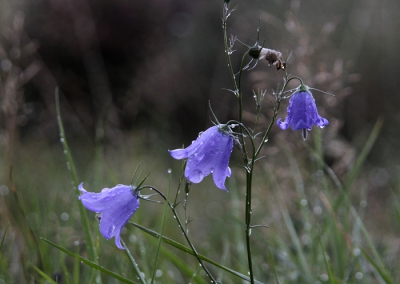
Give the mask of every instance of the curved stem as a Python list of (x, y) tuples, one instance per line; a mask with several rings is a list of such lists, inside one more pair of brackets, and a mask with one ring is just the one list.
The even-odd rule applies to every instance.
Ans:
[(282, 94), (284, 93), (287, 86), (290, 81), (295, 79), (300, 81), (301, 85), (303, 83), (302, 79), (296, 76), (288, 77), (286, 70), (285, 69), (286, 75), (285, 82), (281, 90), (277, 96), (277, 102), (274, 109), (274, 114), (268, 127), (257, 150), (255, 154), (256, 158), (259, 154), (262, 148), (267, 141), (267, 139), (272, 128), (276, 120), (276, 118), (280, 108), (280, 104), (282, 99)]
[(140, 190), (146, 188), (156, 191), (168, 204), (172, 211), (176, 220), (177, 220), (179, 227), (181, 230), (186, 240), (187, 241), (200, 265), (211, 280), (211, 283), (217, 283), (217, 282), (206, 267), (203, 262), (194, 246), (190, 240), (185, 229), (184, 228), (180, 219), (175, 209), (173, 204), (171, 204), (165, 195), (160, 191), (154, 187), (145, 185), (140, 188)]

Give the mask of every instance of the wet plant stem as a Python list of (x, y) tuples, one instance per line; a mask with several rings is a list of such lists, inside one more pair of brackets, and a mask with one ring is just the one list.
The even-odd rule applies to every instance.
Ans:
[(252, 189), (252, 180), (255, 156), (254, 142), (251, 133), (249, 136), (253, 146), (253, 150), (252, 153), (253, 157), (249, 160), (245, 141), (244, 128), (242, 123), (243, 111), (241, 83), (241, 77), (243, 68), (247, 53), (243, 57), (241, 63), (237, 81), (235, 74), (233, 70), (231, 61), (229, 51), (227, 36), (226, 23), (226, 19), (223, 19), (223, 28), (224, 38), (225, 52), (229, 70), (233, 82), (234, 88), (234, 93), (238, 99), (238, 119), (240, 126), (240, 133), (239, 138), (242, 149), (243, 160), (245, 165), (246, 171), (246, 189), (245, 212), (245, 224), (246, 246), (247, 255), (248, 263), (248, 271), (250, 279), (250, 283), (254, 284), (254, 277), (252, 261), (251, 244), (251, 215), (252, 207), (251, 203)]
[(126, 245), (121, 238), (121, 242), (130, 261), (136, 273), (138, 278), (142, 284), (146, 284), (146, 282), (144, 278), (144, 276), (141, 272), (138, 265), (137, 264), (130, 251)]
[(184, 236), (189, 245), (193, 252), (201, 267), (205, 272), (210, 279), (212, 284), (213, 283), (217, 283), (217, 282), (204, 264), (197, 251), (194, 246), (190, 240), (189, 236), (188, 236), (186, 231), (182, 224), (182, 223), (175, 209), (175, 205), (172, 204), (163, 193), (154, 187), (145, 185), (140, 188), (141, 190), (145, 188), (147, 188), (156, 191), (168, 204), (174, 215), (174, 217), (178, 223), (178, 225)]

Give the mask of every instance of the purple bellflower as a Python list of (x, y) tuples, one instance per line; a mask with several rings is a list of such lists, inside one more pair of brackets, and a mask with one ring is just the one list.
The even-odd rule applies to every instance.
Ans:
[(105, 188), (99, 193), (87, 192), (83, 187), (83, 183), (81, 183), (78, 188), (83, 194), (79, 196), (79, 198), (87, 209), (100, 214), (100, 222), (99, 229), (104, 238), (108, 240), (115, 236), (115, 245), (120, 249), (124, 249), (121, 243), (120, 238), (121, 230), (139, 207), (139, 199), (134, 187), (130, 185), (118, 185), (112, 188)]
[(229, 125), (220, 125), (211, 127), (204, 132), (200, 134), (198, 138), (189, 146), (185, 149), (169, 150), (170, 155), (177, 160), (188, 158), (185, 170), (185, 176), (191, 183), (198, 183), (202, 181), (204, 177), (212, 173), (215, 185), (219, 188), (226, 191), (225, 182), (226, 178), (231, 176), (231, 170), (228, 165), (233, 146), (233, 139)]
[(303, 84), (301, 84), (290, 98), (289, 105), (287, 109), (287, 116), (284, 122), (279, 118), (277, 122), (278, 126), (283, 130), (286, 130), (291, 124), (293, 131), (301, 129), (304, 141), (307, 137), (308, 131), (311, 131), (312, 127), (314, 124), (321, 128), (322, 128), (329, 124), (328, 120), (320, 116), (318, 113), (314, 98), (313, 98), (312, 94), (307, 86)]

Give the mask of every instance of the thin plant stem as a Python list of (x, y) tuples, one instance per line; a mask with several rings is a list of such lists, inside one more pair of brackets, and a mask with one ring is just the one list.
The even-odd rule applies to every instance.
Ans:
[[(254, 161), (255, 160), (254, 143), (251, 135), (249, 135), (251, 142), (252, 140), (253, 148), (252, 154), (253, 156), (249, 164), (249, 159), (247, 155), (245, 140), (243, 133), (242, 118), (243, 111), (242, 107), (242, 94), (240, 82), (243, 67), (247, 53), (242, 57), (241, 65), (239, 71), (238, 77), (238, 81), (236, 81), (236, 77), (232, 67), (229, 51), (227, 36), (227, 28), (226, 17), (223, 20), (223, 29), (224, 39), (225, 53), (227, 61), (230, 74), (231, 75), (234, 87), (234, 92), (238, 99), (238, 118), (240, 125), (240, 133), (239, 137), (242, 149), (243, 157), (244, 162), (246, 170), (246, 189), (245, 212), (245, 225), (246, 245), (250, 283), (254, 284), (254, 277), (252, 261), (251, 246), (250, 236), (251, 234), (251, 213), (252, 209), (251, 202), (252, 180)], [(224, 9), (228, 9), (226, 6)]]
[[(60, 134), (60, 140), (63, 146), (67, 162), (67, 167), (71, 175), (74, 186), (76, 196), (80, 195), (78, 188), (78, 179), (76, 170), (69, 147), (67, 141), (62, 121), (61, 114), (59, 98), (59, 92), (58, 87), (55, 90), (55, 97), (57, 118)], [(78, 205), (84, 234), (84, 238), (86, 243), (86, 249), (87, 247), (89, 257), (97, 264), (98, 262), (98, 256), (96, 248), (92, 238), (92, 235), (90, 229), (89, 220), (87, 215), (86, 210), (82, 203), (76, 198)], [(95, 283), (101, 284), (101, 280), (100, 273), (96, 270), (96, 278), (93, 274), (91, 279), (95, 279)]]
[(177, 213), (173, 204), (169, 202), (168, 198), (160, 191), (156, 188), (152, 186), (145, 185), (140, 188), (141, 190), (145, 188), (147, 188), (156, 191), (168, 204), (172, 211), (174, 215), (174, 217), (178, 223), (178, 225), (183, 234), (185, 238), (192, 250), (201, 267), (205, 272), (210, 279), (211, 279), (211, 283), (217, 283), (217, 282), (204, 264), (193, 244), (190, 240), (189, 236), (188, 236), (186, 231), (182, 224), (182, 223)]
[(138, 278), (142, 284), (146, 284), (146, 282), (143, 276), (143, 275), (140, 270), (139, 267), (136, 262), (125, 243), (124, 243), (122, 239), (121, 240), (122, 246), (123, 246), (128, 257), (138, 277)]
[[(152, 275), (151, 280), (151, 284), (153, 284), (155, 280), (156, 273), (158, 262), (160, 249), (161, 249), (162, 238), (165, 226), (167, 211), (167, 204), (165, 204), (164, 209), (161, 227), (160, 232), (160, 237), (158, 242), (157, 249), (156, 253), (154, 266)], [(167, 197), (168, 199), (169, 195), (171, 187), (171, 174), (169, 174), (169, 180)]]

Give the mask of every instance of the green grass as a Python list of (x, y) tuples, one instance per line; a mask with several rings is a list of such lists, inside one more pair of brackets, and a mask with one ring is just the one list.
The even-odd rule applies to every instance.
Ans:
[[(399, 276), (400, 261), (393, 243), (385, 243), (385, 231), (374, 231), (377, 220), (363, 220), (370, 206), (360, 206), (360, 200), (367, 197), (366, 188), (359, 186), (363, 173), (362, 160), (348, 175), (348, 179), (341, 182), (321, 161), (318, 151), (319, 146), (309, 141), (311, 159), (305, 160), (290, 146), (282, 141), (278, 162), (274, 164), (274, 159), (261, 159), (255, 174), (254, 191), (253, 224), (269, 226), (252, 229), (252, 243), (255, 278), (262, 283), (351, 283), (395, 283)], [(39, 283), (88, 283), (92, 281), (107, 283), (140, 282), (125, 253), (115, 247), (114, 240), (107, 241), (98, 233), (98, 224), (94, 213), (88, 211), (89, 230), (98, 259), (91, 258), (84, 235), (77, 199), (60, 145), (44, 145), (33, 140), (31, 144), (18, 145), (18, 156), (12, 174), (14, 186), (2, 187), (0, 235), (0, 283), (29, 283), (33, 280)], [(248, 275), (244, 239), (244, 188), (241, 169), (234, 159), (231, 163), (233, 175), (228, 181), (229, 194), (218, 190), (208, 177), (202, 184), (192, 186), (188, 196), (186, 215), (192, 220), (188, 225), (189, 235), (201, 256), (223, 268), (205, 262), (211, 272), (224, 283), (240, 283)], [(147, 282), (155, 274), (155, 283), (208, 283), (209, 281), (191, 253), (170, 211), (166, 212), (164, 224), (164, 205), (142, 201), (141, 206), (131, 221), (156, 233), (164, 226), (164, 241), (159, 243), (153, 235), (128, 223), (121, 236)], [(72, 157), (76, 157), (76, 170), (79, 181), (84, 181), (87, 188), (94, 191), (120, 183), (129, 183), (133, 172), (140, 161), (145, 172), (151, 172), (147, 182), (167, 193), (169, 176), (166, 170), (172, 166), (171, 196), (175, 196), (181, 166), (169, 158), (167, 152), (152, 158), (151, 153), (160, 150), (146, 149), (141, 139), (127, 136), (121, 143), (121, 153), (112, 150), (112, 156), (102, 154), (103, 165), (96, 165), (95, 158), (86, 160), (90, 143), (70, 146)], [(392, 213), (382, 217), (398, 227), (399, 210), (398, 191), (393, 190)], [(376, 136), (379, 127), (373, 130), (365, 146)], [(177, 209), (183, 220), (185, 213), (181, 202)], [(368, 154), (364, 149), (359, 159), (365, 159)], [(91, 174), (94, 167), (100, 169), (95, 177)], [(312, 178), (314, 173), (322, 168), (317, 178)], [(322, 139), (315, 137), (315, 143), (322, 143)], [(93, 186), (101, 180), (100, 189)], [(177, 200), (184, 200), (182, 192)], [(320, 135), (316, 130), (313, 135)]]

